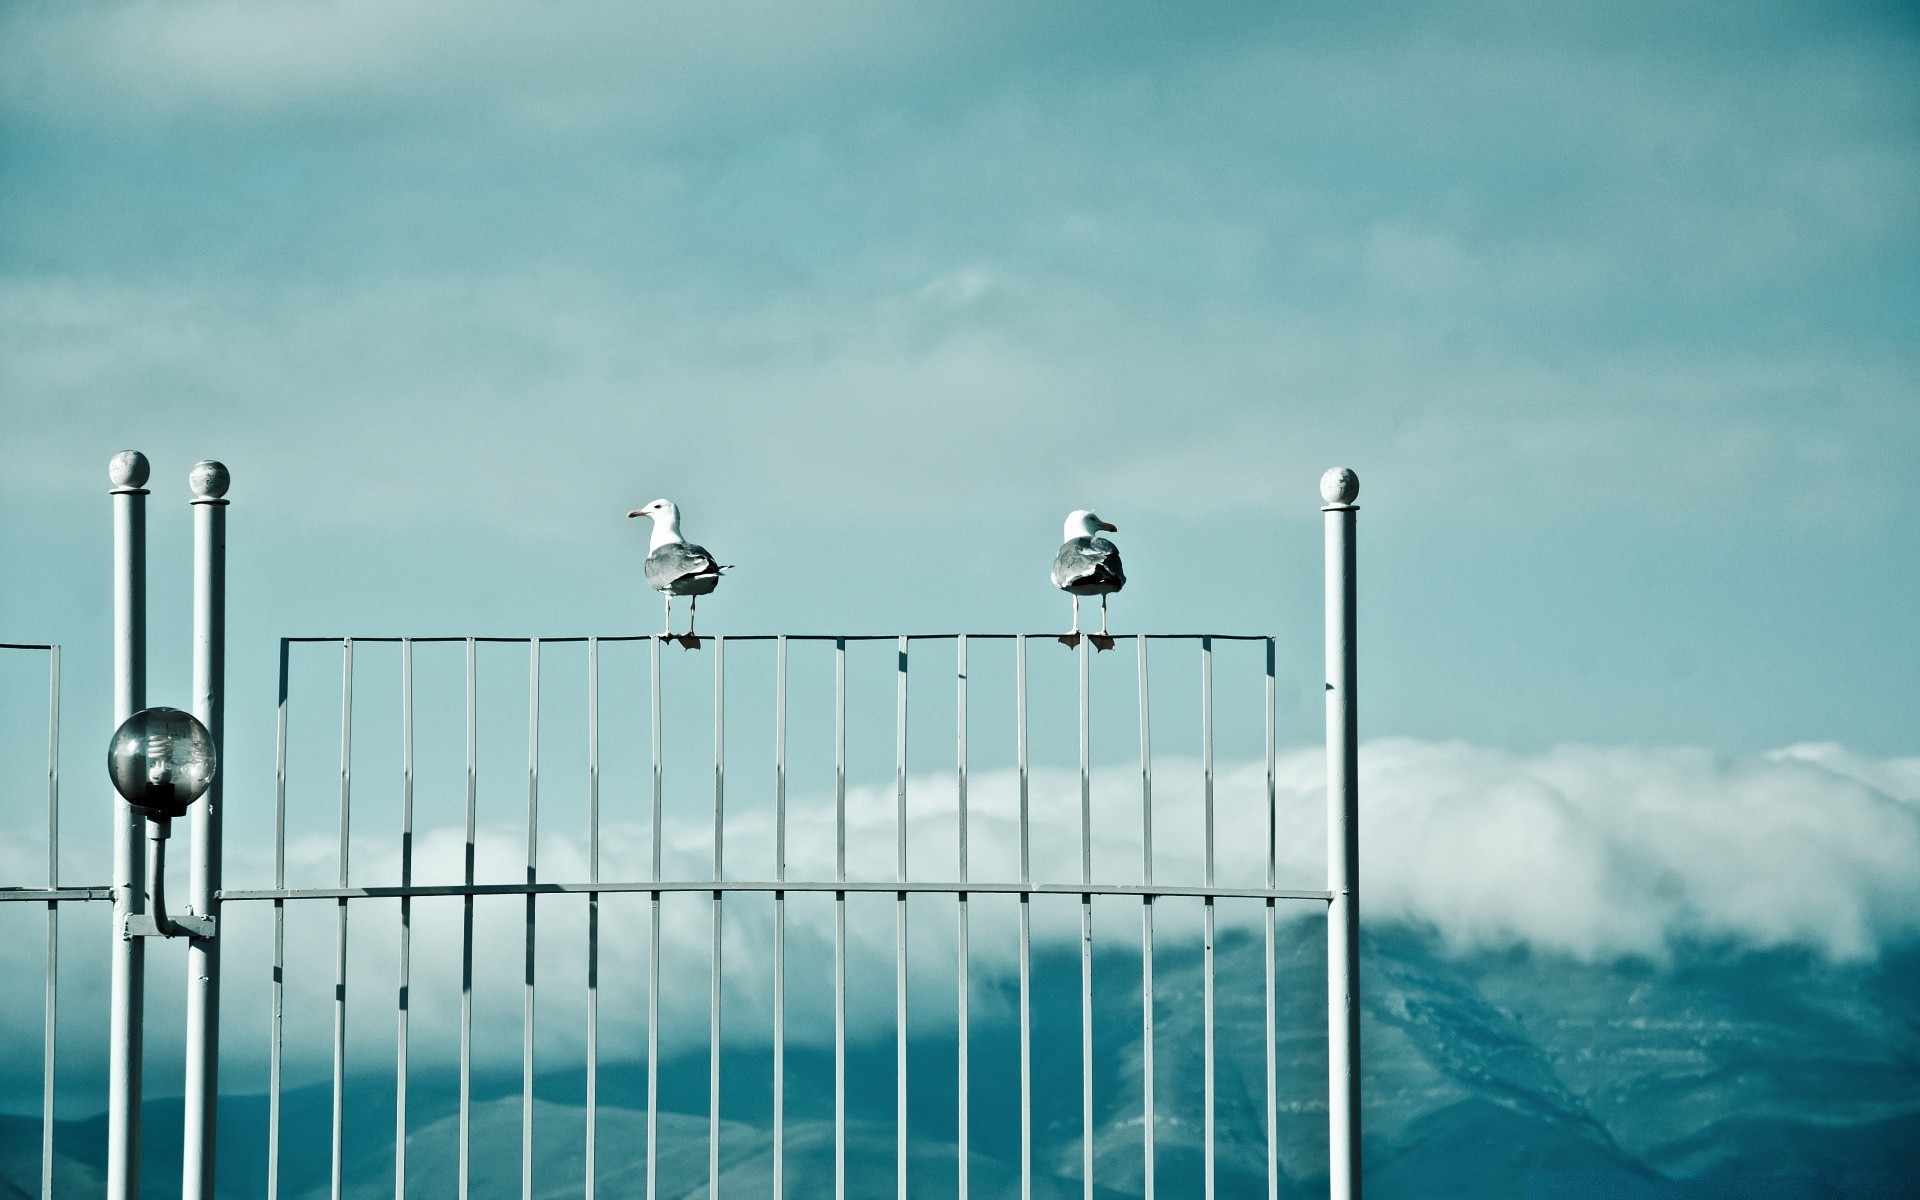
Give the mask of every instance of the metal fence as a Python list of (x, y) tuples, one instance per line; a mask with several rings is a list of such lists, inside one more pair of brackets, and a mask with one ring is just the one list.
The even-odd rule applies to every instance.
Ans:
[[(1090, 650), (1078, 647), (1079, 879), (1038, 881), (1032, 870), (1029, 776), (1028, 649), (1028, 634), (886, 636), (712, 637), (712, 864), (707, 878), (676, 879), (662, 873), (664, 760), (661, 642), (658, 638), (380, 638), (288, 639), (282, 643), (273, 887), (223, 890), (222, 903), (270, 901), (274, 910), (268, 1196), (279, 1194), (286, 905), (329, 902), (335, 909), (331, 1169), (335, 1195), (342, 1189), (347, 1040), (349, 907), (359, 900), (397, 900), (400, 937), (396, 1011), (394, 1176), (397, 1196), (405, 1191), (412, 901), (429, 897), (462, 899), (460, 1195), (469, 1189), (476, 897), (524, 896), (522, 1195), (532, 1196), (538, 895), (586, 896), (587, 1087), (584, 1195), (594, 1196), (597, 1167), (599, 904), (604, 893), (643, 893), (651, 899), (647, 1005), (647, 1195), (654, 1196), (660, 1054), (661, 899), (670, 892), (708, 896), (712, 934), (709, 1009), (709, 1189), (715, 1195), (721, 1169), (722, 911), (728, 896), (758, 892), (773, 899), (773, 1194), (784, 1195), (786, 899), (796, 893), (831, 893), (835, 904), (835, 1195), (846, 1190), (847, 969), (846, 908), (849, 894), (892, 895), (895, 909), (896, 1161), (898, 1194), (908, 1193), (908, 897), (951, 896), (957, 902), (957, 1189), (969, 1191), (969, 898), (1012, 895), (1019, 903), (1019, 1008), (1022, 1194), (1032, 1191), (1031, 900), (1045, 894), (1079, 899), (1082, 1164), (1086, 1196), (1094, 1189), (1093, 904), (1096, 897), (1131, 897), (1140, 901), (1145, 1195), (1154, 1194), (1154, 904), (1164, 897), (1192, 897), (1203, 903), (1206, 1194), (1213, 1195), (1215, 902), (1232, 898), (1265, 904), (1266, 1099), (1270, 1194), (1277, 1194), (1280, 1176), (1273, 1122), (1278, 1096), (1273, 1013), (1275, 909), (1280, 902), (1330, 901), (1329, 891), (1279, 888), (1274, 857), (1274, 641), (1264, 637), (1141, 635), (1129, 637), (1136, 661), (1141, 859), (1137, 879), (1097, 879), (1093, 869)], [(1214, 659), (1216, 643), (1245, 643), (1263, 654), (1267, 843), (1264, 885), (1231, 887), (1216, 883), (1214, 863)], [(452, 642), (465, 648), (465, 878), (457, 884), (413, 882), (415, 646)], [(286, 849), (290, 662), (293, 646), (319, 641), (339, 647), (337, 879), (331, 887), (288, 887)], [(634, 642), (649, 644), (651, 870), (642, 878), (603, 878), (600, 869), (601, 647)], [(1195, 652), (1201, 675), (1203, 878), (1178, 882), (1154, 879), (1154, 784), (1148, 643)], [(477, 652), (481, 644), (526, 646), (528, 687), (524, 879), (489, 883), (475, 878), (480, 727)], [(847, 852), (847, 648), (862, 641), (895, 645), (894, 781), (897, 812), (893, 879), (849, 878)], [(399, 884), (355, 885), (349, 866), (353, 815), (356, 647), (399, 646), (402, 794)], [(788, 664), (794, 646), (831, 649), (833, 668), (836, 866), (831, 878), (791, 877), (787, 870)], [(772, 878), (734, 878), (727, 873), (727, 649), (770, 642), (774, 651), (772, 796), (774, 847)], [(977, 878), (969, 868), (970, 658), (984, 646), (1010, 651), (1014, 660), (1015, 762), (1019, 783), (1018, 878)], [(542, 648), (585, 646), (588, 877), (563, 881), (541, 876), (540, 859)], [(932, 658), (921, 670), (951, 671), (955, 689), (952, 768), (957, 800), (957, 878), (914, 878), (908, 869), (909, 671)]]
[[(456, 899), (462, 907), (459, 1030), (459, 1197), (472, 1190), (476, 900), (523, 896), (521, 1196), (534, 1197), (535, 1029), (539, 896), (582, 895), (586, 920), (584, 1196), (593, 1198), (599, 1177), (601, 898), (626, 893), (647, 900), (650, 931), (646, 977), (646, 1196), (658, 1195), (663, 896), (704, 897), (711, 929), (708, 1017), (708, 1195), (717, 1196), (721, 1170), (723, 915), (730, 897), (756, 894), (772, 902), (772, 1194), (786, 1195), (787, 899), (798, 895), (830, 896), (833, 906), (834, 1195), (844, 1200), (848, 1184), (848, 897), (894, 898), (895, 1166), (897, 1195), (909, 1196), (909, 898), (949, 897), (956, 914), (956, 1187), (963, 1198), (970, 1189), (971, 901), (1009, 896), (1018, 906), (1019, 1178), (1023, 1198), (1034, 1191), (1033, 898), (1078, 902), (1081, 1179), (1087, 1200), (1095, 1195), (1094, 901), (1139, 901), (1143, 1194), (1155, 1195), (1155, 903), (1174, 897), (1201, 904), (1204, 1194), (1215, 1195), (1215, 911), (1222, 900), (1261, 905), (1264, 934), (1266, 1194), (1280, 1194), (1274, 933), (1279, 905), (1315, 901), (1327, 907), (1330, 1187), (1336, 1198), (1358, 1195), (1358, 1068), (1352, 486), (1327, 489), (1328, 888), (1280, 888), (1276, 864), (1274, 638), (1221, 635), (1129, 635), (1132, 650), (1138, 762), (1139, 868), (1131, 879), (1094, 871), (1092, 714), (1114, 691), (1092, 687), (1093, 651), (1083, 639), (1077, 653), (1078, 879), (1035, 876), (1030, 816), (1029, 651), (1041, 634), (712, 637), (712, 865), (704, 878), (672, 877), (662, 856), (667, 757), (678, 752), (665, 727), (661, 638), (290, 638), (280, 640), (271, 887), (221, 887), (219, 812), (196, 824), (196, 881), (212, 887), (197, 906), (217, 917), (223, 904), (272, 906), (265, 1195), (281, 1191), (288, 905), (328, 905), (334, 910), (329, 1175), (334, 1198), (345, 1192), (350, 910), (361, 901), (397, 901), (398, 973), (395, 979), (393, 1192), (407, 1194), (414, 901)], [(59, 872), (60, 648), (2, 645), (48, 655), (47, 883), (0, 888), (0, 900), (47, 905), (41, 1195), (53, 1197), (60, 905), (115, 900), (109, 1150), (111, 1195), (137, 1192), (142, 969), (124, 914), (143, 911), (145, 886), (123, 805), (117, 805), (115, 886), (63, 887)], [(415, 881), (416, 647), (448, 644), (464, 651), (464, 871), (458, 883)], [(288, 788), (295, 650), (314, 646), (339, 648), (336, 878), (327, 886), (288, 886)], [(1215, 651), (1226, 646), (1259, 654), (1266, 805), (1264, 880), (1223, 885), (1215, 874)], [(1200, 673), (1201, 811), (1203, 857), (1200, 879), (1156, 878), (1150, 651), (1195, 655)], [(481, 645), (526, 647), (525, 869), (508, 882), (477, 875), (481, 733), (478, 659)], [(401, 772), (398, 882), (353, 881), (356, 647), (397, 649)], [(894, 871), (889, 879), (848, 872), (848, 649), (893, 644)], [(625, 643), (646, 647), (649, 865), (602, 875), (602, 650)], [(770, 646), (773, 658), (772, 715), (772, 872), (753, 879), (727, 873), (728, 650)], [(540, 867), (542, 649), (584, 648), (586, 877), (557, 879)], [(969, 772), (980, 745), (970, 740), (971, 657), (1011, 656), (1018, 872), (983, 878), (970, 867)], [(791, 654), (831, 655), (834, 870), (788, 873), (789, 660)], [(908, 870), (909, 673), (951, 672), (955, 874), (930, 879)], [(196, 939), (190, 986), (185, 1193), (209, 1198), (221, 972), (216, 939)], [(118, 715), (144, 703), (143, 463), (133, 487), (116, 475)], [(201, 519), (203, 605), (197, 606), (196, 703), (220, 730), (223, 657), (224, 532), (216, 494)], [(250, 986), (238, 974), (225, 981), (229, 997)], [(195, 977), (205, 986), (199, 1008), (190, 1001)]]

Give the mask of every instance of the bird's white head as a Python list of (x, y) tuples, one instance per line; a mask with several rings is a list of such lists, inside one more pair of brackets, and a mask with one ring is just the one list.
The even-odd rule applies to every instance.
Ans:
[(679, 542), (683, 540), (679, 530), (680, 514), (674, 502), (664, 499), (657, 499), (638, 509), (629, 512), (628, 518), (646, 516), (653, 521), (653, 530), (649, 550), (654, 550), (663, 545)]
[(1063, 540), (1071, 540), (1078, 537), (1093, 537), (1099, 532), (1117, 532), (1117, 526), (1102, 520), (1093, 510), (1074, 510), (1066, 519), (1063, 532)]

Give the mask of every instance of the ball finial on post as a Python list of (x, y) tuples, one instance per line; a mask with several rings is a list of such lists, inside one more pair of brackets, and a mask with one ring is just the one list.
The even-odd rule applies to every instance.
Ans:
[(225, 496), (231, 482), (229, 470), (220, 462), (213, 460), (203, 460), (190, 469), (189, 484), (196, 500), (216, 500)]
[(109, 478), (116, 488), (143, 488), (150, 475), (150, 465), (145, 455), (138, 451), (128, 450), (114, 455), (109, 464)]
[(1330, 506), (1353, 504), (1359, 492), (1359, 481), (1356, 473), (1347, 467), (1334, 467), (1324, 473), (1320, 482), (1320, 492), (1325, 503)]

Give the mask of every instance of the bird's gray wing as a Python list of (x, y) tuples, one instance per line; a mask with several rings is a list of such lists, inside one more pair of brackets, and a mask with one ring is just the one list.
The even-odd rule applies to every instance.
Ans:
[(663, 591), (669, 589), (676, 581), (689, 576), (716, 576), (723, 569), (703, 547), (688, 543), (669, 543), (650, 553), (645, 563), (645, 575), (650, 587)]
[(1070, 540), (1061, 546), (1052, 569), (1052, 579), (1055, 586), (1063, 589), (1074, 586), (1107, 584), (1116, 590), (1124, 586), (1125, 576), (1117, 546), (1104, 538), (1079, 537)]
[(1122, 588), (1127, 581), (1120, 553), (1116, 545), (1105, 539), (1096, 537), (1091, 539), (1093, 550), (1102, 556), (1102, 569), (1111, 580), (1116, 591)]

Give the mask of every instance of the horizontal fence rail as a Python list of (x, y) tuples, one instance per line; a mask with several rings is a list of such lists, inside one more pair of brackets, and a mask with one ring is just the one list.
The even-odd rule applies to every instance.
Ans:
[[(1263, 900), (1331, 900), (1332, 893), (1326, 890), (1194, 885), (1097, 883), (1073, 884), (1015, 883), (979, 881), (892, 881), (716, 880), (604, 881), (585, 882), (246, 889), (222, 890), (222, 901), (326, 899), (403, 899), (424, 897), (507, 896), (548, 894), (757, 892), (988, 895), (1130, 896), (1152, 898), (1174, 897)], [(84, 899), (110, 898), (111, 889), (60, 889), (61, 898)], [(30, 891), (19, 899), (45, 899), (44, 891)]]
[[(1275, 639), (1248, 635), (1124, 635), (1132, 652), (1099, 657), (1131, 672), (1127, 733), (1137, 738), (1139, 870), (1135, 879), (1094, 870), (1094, 709), (1113, 702), (1115, 683), (1093, 684), (1095, 655), (1085, 639), (1074, 650), (1076, 696), (1044, 719), (1072, 723), (1078, 788), (1077, 879), (1035, 878), (1033, 844), (1030, 661), (1041, 646), (1059, 655), (1050, 634), (726, 635), (706, 639), (712, 709), (711, 862), (705, 877), (671, 877), (663, 853), (664, 809), (687, 812), (691, 787), (664, 767), (692, 755), (680, 716), (693, 705), (664, 686), (659, 637), (306, 637), (281, 639), (271, 887), (225, 887), (219, 901), (272, 904), (266, 1195), (278, 1197), (287, 1137), (283, 1099), (288, 905), (333, 904), (331, 1106), (327, 1153), (331, 1196), (344, 1195), (349, 983), (349, 913), (356, 901), (398, 901), (398, 965), (393, 987), (394, 1195), (406, 1196), (414, 900), (461, 901), (457, 1195), (474, 1191), (476, 899), (524, 897), (516, 929), (494, 923), (484, 936), (516, 939), (522, 966), (520, 1194), (528, 1200), (554, 1182), (533, 1178), (539, 896), (585, 897), (585, 1123), (583, 1195), (594, 1197), (608, 1144), (599, 1138), (601, 898), (630, 893), (648, 897), (645, 1002), (645, 1146), (622, 1149), (644, 1159), (648, 1200), (659, 1195), (662, 899), (671, 894), (706, 896), (711, 935), (708, 991), (707, 1196), (718, 1197), (722, 1182), (722, 1027), (726, 898), (762, 894), (775, 906), (770, 961), (740, 969), (772, 969), (772, 1195), (787, 1193), (787, 898), (809, 894), (833, 897), (834, 1196), (848, 1195), (848, 1018), (848, 896), (894, 897), (895, 1191), (904, 1200), (916, 1186), (909, 1119), (909, 947), (918, 921), (910, 897), (953, 897), (957, 989), (952, 1052), (958, 1091), (953, 1187), (970, 1195), (971, 999), (976, 945), (968, 908), (974, 897), (1009, 896), (1018, 906), (1019, 1194), (1034, 1195), (1035, 1055), (1032, 899), (1078, 900), (1080, 1181), (1086, 1200), (1096, 1195), (1095, 898), (1140, 903), (1142, 1194), (1156, 1194), (1155, 902), (1169, 898), (1201, 904), (1203, 1194), (1215, 1195), (1215, 906), (1222, 900), (1263, 905), (1266, 1194), (1280, 1195), (1274, 927), (1280, 902), (1332, 901), (1332, 891), (1277, 886)], [(462, 647), (464, 758), (463, 870), (457, 883), (415, 880), (417, 647)], [(327, 885), (289, 885), (289, 747), (301, 730), (292, 718), (295, 651), (333, 647), (337, 661), (337, 806), (332, 822), (336, 878)], [(1222, 883), (1215, 874), (1215, 646), (1258, 655), (1259, 696), (1237, 696), (1229, 711), (1259, 715), (1265, 766), (1263, 880)], [(892, 642), (894, 850), (891, 878), (849, 876), (849, 645)], [(357, 776), (355, 693), (369, 684), (355, 650), (377, 646), (398, 650), (399, 883), (355, 882), (351, 874)], [(584, 647), (585, 830), (585, 878), (543, 878), (541, 851), (542, 736), (543, 648)], [(834, 870), (788, 875), (789, 650), (831, 653), (831, 725)], [(480, 878), (482, 760), (504, 743), (480, 702), (481, 647), (525, 647), (526, 707), (509, 722), (525, 721), (524, 861), (515, 879)], [(646, 869), (609, 877), (602, 868), (602, 648), (626, 642), (645, 646), (646, 722), (620, 731), (645, 743), (647, 769), (629, 803), (650, 835)], [(982, 701), (970, 669), (984, 643), (1010, 654), (1013, 777), (1017, 782), (1017, 876), (992, 879), (973, 870), (968, 772), (981, 747), (968, 715)], [(753, 878), (728, 878), (727, 840), (729, 708), (742, 705), (727, 679), (730, 649), (771, 643), (773, 694), (750, 698), (772, 708), (772, 762), (753, 768), (755, 802), (771, 793), (772, 869)], [(945, 878), (914, 877), (908, 862), (910, 763), (910, 678), (926, 670), (952, 675), (951, 758), (940, 768), (952, 782), (955, 870)], [(1185, 645), (1199, 680), (1200, 811), (1156, 811), (1149, 646), (1156, 664)], [(1154, 826), (1173, 820), (1197, 822), (1204, 850), (1200, 879), (1155, 878)], [(867, 680), (865, 725), (877, 726), (879, 682)], [(824, 731), (828, 722), (810, 705), (807, 725)], [(1040, 1030), (1051, 1045), (1064, 1031)]]
[(15, 901), (19, 902), (54, 903), (78, 901), (112, 900), (114, 890), (109, 886), (88, 887), (56, 887), (0, 886), (0, 902)]

